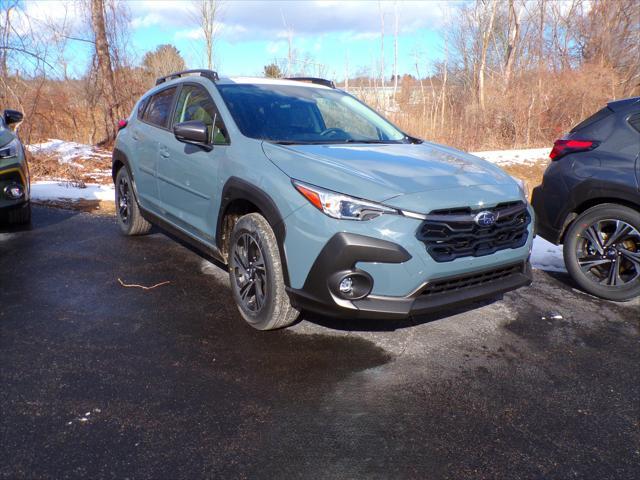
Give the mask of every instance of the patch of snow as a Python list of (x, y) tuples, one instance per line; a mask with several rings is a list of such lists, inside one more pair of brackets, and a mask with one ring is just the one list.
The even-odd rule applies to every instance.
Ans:
[(10, 240), (14, 235), (15, 234), (5, 233), (0, 233), (0, 242)]
[(495, 151), (473, 152), (470, 154), (480, 157), (492, 163), (507, 165), (505, 164), (521, 164), (534, 163), (541, 161), (548, 160), (551, 148), (537, 148), (535, 149), (503, 150)]
[(87, 200), (114, 201), (115, 195), (115, 191), (113, 185), (86, 184), (86, 188), (75, 187), (66, 182), (60, 181), (37, 181), (31, 183), (31, 197), (36, 200), (52, 200), (65, 199), (78, 200), (82, 199)]
[(559, 272), (566, 272), (563, 256), (562, 245), (557, 246), (538, 236), (534, 239), (531, 257), (531, 262), (533, 267), (541, 270)]
[(51, 155), (59, 155), (59, 163), (68, 163), (78, 159), (87, 160), (93, 159), (97, 157), (107, 158), (111, 157), (111, 153), (91, 145), (84, 144), (56, 139), (50, 139), (46, 142), (36, 144), (26, 145), (27, 150), (34, 154), (41, 153)]

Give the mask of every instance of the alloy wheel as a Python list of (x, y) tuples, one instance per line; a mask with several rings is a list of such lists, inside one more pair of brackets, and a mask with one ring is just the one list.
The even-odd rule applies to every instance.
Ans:
[(122, 175), (119, 180), (118, 185), (118, 199), (117, 197), (118, 213), (120, 218), (124, 224), (128, 223), (130, 212), (131, 197), (131, 192), (130, 185), (128, 179), (126, 175)]
[(582, 274), (591, 281), (603, 286), (616, 287), (627, 285), (640, 279), (640, 233), (635, 227), (624, 221), (616, 219), (603, 219), (595, 222), (583, 229), (576, 245), (576, 257)]
[(263, 254), (259, 239), (250, 233), (243, 233), (238, 238), (232, 252), (231, 265), (235, 282), (234, 286), (237, 292), (242, 307), (246, 310), (255, 313), (259, 312), (265, 304), (268, 284), (266, 268)]

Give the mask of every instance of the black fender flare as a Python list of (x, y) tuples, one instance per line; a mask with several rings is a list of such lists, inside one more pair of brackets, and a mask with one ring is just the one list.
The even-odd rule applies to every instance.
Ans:
[(115, 185), (116, 176), (119, 169), (117, 166), (119, 162), (126, 168), (130, 175), (133, 187), (134, 196), (137, 202), (139, 197), (137, 190), (137, 186), (134, 173), (129, 161), (125, 153), (115, 147), (112, 154), (112, 178)]
[(132, 177), (133, 181), (133, 173), (130, 166), (127, 156), (120, 149), (114, 148), (112, 155), (112, 178), (115, 183), (115, 181), (118, 169), (117, 166), (120, 163), (124, 165), (128, 169), (129, 173)]
[(216, 245), (222, 252), (223, 248), (222, 241), (223, 220), (229, 206), (234, 200), (245, 200), (250, 202), (256, 206), (268, 222), (273, 230), (278, 244), (285, 285), (289, 287), (289, 276), (286, 255), (284, 247), (284, 243), (286, 236), (286, 227), (282, 216), (277, 206), (269, 194), (253, 184), (246, 181), (238, 177), (232, 176), (226, 182), (222, 190), (220, 206), (217, 219), (216, 238)]

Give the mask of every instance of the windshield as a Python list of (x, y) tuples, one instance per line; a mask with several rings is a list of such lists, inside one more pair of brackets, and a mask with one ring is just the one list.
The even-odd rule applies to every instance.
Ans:
[(349, 95), (338, 90), (289, 85), (265, 84), (219, 84), (217, 87), (238, 127), (244, 135), (256, 139), (287, 144), (326, 143), (398, 143), (407, 141), (407, 137), (395, 127), (368, 107)]

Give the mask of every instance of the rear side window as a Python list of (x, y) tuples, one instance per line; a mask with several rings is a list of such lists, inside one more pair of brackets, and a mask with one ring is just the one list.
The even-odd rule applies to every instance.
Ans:
[(160, 92), (150, 97), (147, 108), (144, 110), (143, 119), (146, 122), (159, 127), (164, 128), (168, 127), (174, 96), (176, 91), (176, 87), (171, 87)]
[(613, 113), (613, 111), (607, 107), (605, 107), (581, 122), (572, 129), (569, 133), (574, 133), (587, 127), (607, 117)]
[(137, 111), (137, 118), (141, 120), (142, 120), (144, 112), (145, 109), (149, 102), (149, 97), (146, 97), (140, 101)]
[(636, 113), (632, 115), (631, 115), (628, 120), (629, 124), (637, 131), (640, 132), (640, 113)]

